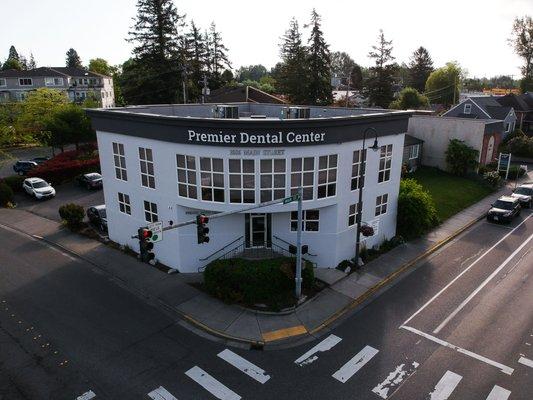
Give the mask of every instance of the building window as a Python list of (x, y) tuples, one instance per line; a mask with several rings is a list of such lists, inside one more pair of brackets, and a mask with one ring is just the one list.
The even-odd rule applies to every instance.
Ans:
[(375, 216), (378, 216), (386, 213), (387, 210), (388, 194), (383, 194), (385, 195), (377, 196), (376, 199), (376, 203)]
[(128, 194), (124, 194), (119, 192), (118, 195), (118, 200), (120, 212), (124, 213), (128, 215), (131, 215), (131, 206), (130, 199)]
[(285, 197), (286, 165), (286, 159), (264, 159), (260, 161), (260, 194), (261, 202), (265, 202), (280, 199)]
[(379, 183), (384, 182), (390, 180), (391, 165), (392, 155), (392, 144), (381, 146), (379, 165), (378, 181)]
[(255, 168), (253, 159), (229, 159), (229, 175), (230, 199), (230, 203), (255, 203)]
[(201, 183), (201, 188), (202, 200), (218, 202), (224, 202), (224, 179), (223, 160), (219, 158), (212, 158), (200, 157)]
[(178, 195), (182, 197), (186, 197), (190, 198), (197, 199), (196, 170), (196, 164), (194, 156), (189, 156), (177, 154), (176, 157), (177, 165), (178, 187)]
[(6, 81), (6, 79), (4, 78), (0, 78), (0, 87), (4, 87), (7, 86)]
[[(315, 231), (313, 232), (319, 231), (319, 210), (302, 210), (302, 230), (305, 231)], [(297, 231), (298, 222), (298, 218), (297, 211), (291, 211), (291, 231)]]
[[(364, 186), (365, 173), (366, 165), (366, 150), (357, 150), (353, 152), (352, 170), (351, 187), (352, 191), (360, 188)], [(359, 178), (360, 170), (362, 167), (362, 178), (360, 182)]]
[(157, 206), (155, 203), (147, 202), (149, 201), (144, 201), (145, 220), (150, 223), (159, 221), (158, 220), (157, 210)]
[(313, 200), (314, 174), (314, 157), (307, 157), (303, 158), (291, 158), (291, 196), (297, 193), (300, 186), (303, 188), (303, 200)]
[(45, 86), (63, 86), (63, 78), (47, 77), (45, 77)]
[(415, 144), (415, 145), (410, 146), (409, 151), (409, 158), (410, 160), (415, 159), (417, 159), (419, 155), (419, 144)]
[(19, 78), (19, 86), (32, 86), (33, 84), (32, 78)]
[(471, 112), (472, 105), (469, 103), (468, 103), (464, 105), (464, 114), (470, 114)]
[(124, 150), (124, 146), (123, 144), (112, 142), (113, 150), (114, 162), (115, 168), (116, 178), (122, 180), (127, 181), (126, 160)]
[(325, 156), (319, 156), (318, 184), (317, 197), (322, 198), (335, 196), (336, 192), (337, 164), (337, 155), (329, 155)]
[(357, 203), (349, 205), (348, 225), (348, 226), (352, 226), (356, 224), (357, 208)]
[(155, 189), (155, 184), (154, 167), (152, 150), (148, 148), (139, 147), (139, 155), (141, 174), (141, 182), (142, 186), (150, 188)]
[(511, 125), (510, 123), (506, 123), (505, 126), (505, 131), (506, 133), (510, 132), (511, 128), (510, 130)]

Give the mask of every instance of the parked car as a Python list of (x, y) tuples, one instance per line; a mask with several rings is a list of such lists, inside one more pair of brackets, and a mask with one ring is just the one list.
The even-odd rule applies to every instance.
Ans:
[(51, 184), (47, 182), (40, 178), (32, 177), (33, 178), (28, 178), (24, 180), (22, 186), (25, 191), (30, 195), (38, 199), (45, 199), (55, 197), (56, 193), (55, 189), (51, 185)]
[(102, 231), (107, 231), (107, 226), (106, 205), (99, 205), (93, 206), (88, 208), (86, 213), (88, 218), (90, 222), (96, 226)]
[(38, 164), (39, 165), (51, 159), (49, 158), (51, 157), (42, 156), (44, 157), (35, 157), (30, 160)]
[(17, 174), (22, 175), (26, 175), (28, 171), (29, 171), (34, 168), (38, 165), (37, 162), (33, 161), (25, 161), (19, 160), (13, 165), (13, 169)]
[(515, 189), (511, 195), (513, 197), (518, 198), (522, 206), (522, 207), (526, 207), (531, 208), (533, 204), (533, 184), (523, 184)]
[(504, 222), (510, 222), (512, 219), (520, 214), (521, 208), (520, 202), (518, 198), (510, 196), (502, 196), (494, 203), (490, 209), (487, 214), (487, 221)]
[(88, 174), (79, 175), (76, 179), (79, 184), (85, 187), (90, 190), (91, 189), (98, 189), (102, 188), (102, 176), (98, 173), (86, 173)]

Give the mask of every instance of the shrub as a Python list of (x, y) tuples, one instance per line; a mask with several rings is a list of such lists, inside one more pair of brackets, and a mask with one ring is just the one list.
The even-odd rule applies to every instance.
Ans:
[(479, 151), (469, 146), (463, 141), (456, 139), (450, 139), (446, 153), (446, 162), (451, 173), (460, 176), (464, 176), (470, 169), (474, 169), (478, 164), (477, 159), (478, 161)]
[(483, 174), (483, 179), (486, 184), (491, 188), (495, 190), (496, 189), (500, 186), (501, 180), (500, 174), (496, 171), (491, 171)]
[(14, 197), (13, 191), (10, 186), (9, 186), (5, 183), (1, 182), (0, 185), (0, 206), (6, 207), (9, 203), (13, 203), (13, 195)]
[(400, 183), (400, 189), (398, 201), (397, 228), (397, 233), (405, 238), (411, 239), (419, 236), (438, 223), (437, 213), (434, 202), (429, 192), (425, 191), (421, 185), (415, 179), (403, 179)]
[(25, 177), (17, 175), (11, 175), (13, 176), (9, 176), (2, 179), (2, 182), (9, 186), (15, 193), (19, 192), (23, 192), (23, 190), (22, 185), (25, 178)]
[(529, 157), (533, 157), (533, 138), (530, 138), (525, 135), (519, 135), (510, 139), (505, 146), (504, 149), (514, 155), (518, 156)]
[[(295, 258), (281, 257), (276, 259), (262, 260), (248, 260), (237, 258), (226, 260), (215, 260), (206, 267), (204, 274), (204, 282), (206, 290), (212, 295), (226, 302), (235, 302), (250, 305), (261, 303), (267, 304), (271, 308), (278, 309), (291, 300), (294, 288)], [(303, 288), (310, 289), (314, 286), (314, 273), (311, 263), (305, 261), (302, 272)]]
[(62, 205), (59, 209), (59, 213), (60, 217), (64, 220), (68, 228), (74, 231), (80, 228), (85, 215), (84, 208), (77, 204), (71, 203)]
[[(517, 165), (511, 165), (509, 169), (508, 178), (510, 180), (515, 180), (519, 178), (525, 174), (526, 170)], [(500, 172), (500, 173), (503, 177), (505, 176), (505, 172)]]

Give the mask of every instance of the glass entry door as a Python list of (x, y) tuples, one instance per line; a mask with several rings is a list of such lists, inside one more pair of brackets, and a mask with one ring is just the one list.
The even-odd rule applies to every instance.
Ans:
[(249, 214), (249, 218), (245, 218), (247, 219), (247, 247), (250, 248), (257, 248), (270, 247), (270, 238), (269, 219), (266, 214)]

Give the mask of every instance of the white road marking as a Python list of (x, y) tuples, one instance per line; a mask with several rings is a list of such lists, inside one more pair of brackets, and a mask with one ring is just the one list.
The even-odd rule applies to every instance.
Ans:
[(206, 372), (197, 366), (194, 367), (184, 373), (188, 376), (209, 392), (218, 399), (223, 400), (240, 400), (242, 396), (240, 396), (228, 388), (220, 382), (214, 378)]
[(351, 359), (332, 375), (333, 377), (343, 383), (347, 381), (365, 365), (369, 361), (378, 353), (378, 350), (370, 346), (365, 346), (362, 350)]
[(270, 375), (265, 374), (265, 371), (242, 357), (228, 349), (226, 349), (218, 354), (218, 358), (219, 357), (249, 376), (262, 384), (266, 382), (270, 379)]
[(499, 368), (504, 374), (511, 375), (514, 371), (514, 369), (492, 360), (488, 358), (473, 352), (452, 344), (441, 339), (426, 333), (414, 328), (407, 326), (402, 326), (399, 328), (404, 329), (421, 336), (432, 341), (441, 345), (455, 350), (460, 353), (464, 354), (495, 367)]
[(386, 379), (371, 390), (381, 398), (386, 399), (396, 391), (405, 379), (409, 378), (416, 370), (419, 365), (416, 361), (411, 363), (403, 363), (397, 366), (394, 371), (390, 372)]
[(335, 335), (331, 334), (326, 338), (309, 350), (296, 360), (294, 362), (300, 366), (308, 365), (312, 363), (318, 359), (316, 353), (328, 351), (332, 348), (342, 340), (341, 338)]
[(177, 398), (167, 391), (164, 387), (160, 386), (160, 387), (156, 389), (149, 393), (148, 394), (149, 397), (154, 400), (177, 400)]
[(531, 360), (525, 357), (520, 357), (520, 359), (518, 361), (519, 363), (529, 367), (533, 368), (533, 360)]
[(433, 332), (434, 334), (438, 334), (472, 299), (479, 292), (510, 262), (528, 243), (533, 237), (533, 233), (497, 268), (455, 309), (451, 314), (449, 314)]
[(472, 263), (460, 273), (451, 281), (420, 308), (405, 321), (402, 325), (406, 326), (405, 325), (428, 306), (445, 291), (462, 276), (466, 273), (475, 265), (486, 255), (513, 233), (517, 229), (529, 219), (533, 216), (533, 214), (530, 214), (519, 224), (508, 233), (505, 235), (492, 246), (482, 254)]
[(437, 384), (434, 389), (429, 395), (429, 400), (447, 400), (463, 377), (450, 371), (447, 371)]
[(509, 397), (511, 393), (510, 391), (501, 387), (497, 385), (495, 385), (492, 390), (489, 394), (486, 400), (507, 400)]
[(80, 396), (77, 397), (76, 400), (88, 400), (92, 399), (96, 397), (96, 394), (91, 390), (89, 390), (89, 391), (85, 393)]

